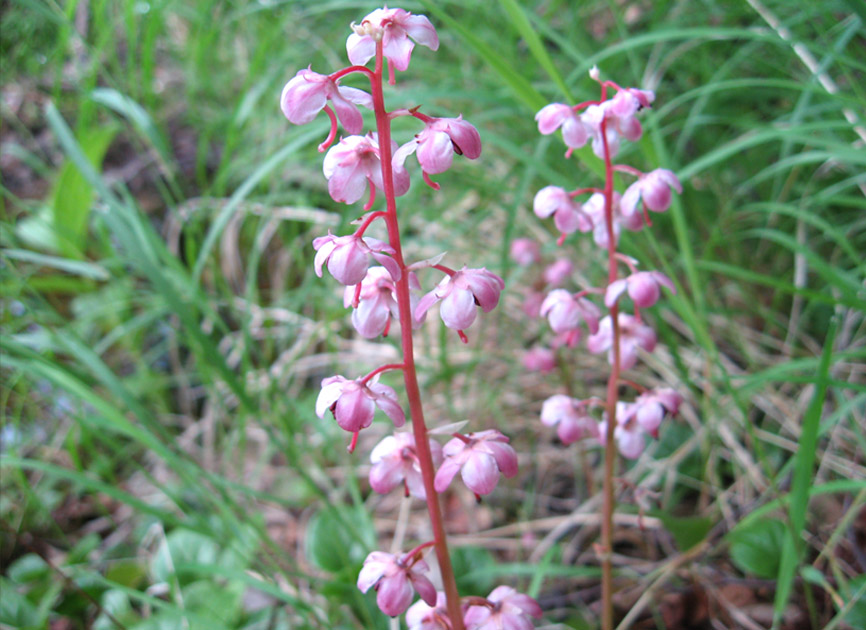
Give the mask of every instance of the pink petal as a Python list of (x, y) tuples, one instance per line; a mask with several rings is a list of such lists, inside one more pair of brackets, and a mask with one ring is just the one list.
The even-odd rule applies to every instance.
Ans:
[(427, 17), (422, 15), (411, 15), (404, 20), (402, 24), (408, 33), (417, 43), (425, 46), (434, 51), (438, 50), (439, 44), (438, 36), (435, 29), (432, 25)]
[(456, 289), (450, 292), (450, 294), (444, 298), (440, 307), (440, 316), (447, 327), (457, 330), (464, 330), (470, 326), (474, 321), (476, 317), (476, 307), (475, 300), (471, 292), (467, 290)]
[[(429, 579), (424, 576), (417, 573), (413, 572), (410, 578), (413, 586), (421, 597), (428, 605), (433, 606), (436, 604), (437, 598), (437, 592), (434, 586)], [(416, 567), (421, 563), (416, 563)]]
[(604, 302), (606, 307), (611, 308), (617, 301), (621, 295), (627, 288), (628, 284), (626, 279), (622, 278), (615, 281), (608, 286), (605, 293), (605, 298)]
[(369, 60), (375, 56), (376, 43), (370, 36), (361, 36), (356, 33), (351, 33), (347, 40), (347, 52), (349, 59), (353, 65), (365, 65)]
[(420, 299), (414, 311), (414, 317), (416, 321), (420, 321), (425, 317), (426, 313), (439, 299), (434, 288), (434, 290), (428, 293)]
[(370, 339), (376, 338), (383, 333), (390, 318), (390, 312), (387, 306), (383, 306), (380, 300), (372, 298), (364, 300), (362, 299), (357, 309), (352, 312), (352, 321), (353, 325), (359, 334), (365, 338)]
[(480, 136), (476, 128), (471, 124), (459, 118), (449, 120), (449, 135), (453, 143), (459, 150), (463, 156), (469, 159), (477, 159), (481, 154), (482, 148)]
[(437, 493), (442, 493), (447, 489), (454, 477), (461, 469), (462, 463), (455, 458), (446, 458), (442, 465), (438, 469), (434, 479), (434, 487)]
[(393, 29), (387, 29), (383, 41), (383, 54), (390, 62), (393, 66), (395, 70), (404, 71), (408, 68), (414, 44), (407, 36), (404, 31), (401, 35), (395, 35)]
[(327, 410), (339, 399), (342, 394), (343, 386), (346, 381), (343, 377), (335, 376), (324, 379), (322, 383), (322, 388), (317, 398), (316, 407), (316, 413), (319, 418), (323, 418)]
[(343, 393), (337, 401), (334, 411), (335, 418), (339, 426), (348, 432), (354, 432), (367, 427), (371, 424), (375, 411), (375, 403), (359, 389), (353, 389)]
[(516, 475), (518, 471), (518, 459), (515, 450), (509, 445), (502, 442), (486, 441), (485, 445), (491, 452), (500, 470), (506, 478), (510, 478)]
[(377, 604), (382, 612), (393, 617), (401, 614), (408, 608), (412, 601), (413, 597), (413, 591), (405, 574), (406, 573), (402, 571), (392, 576), (384, 578), (379, 582), (377, 597)]
[(474, 492), (480, 495), (488, 494), (494, 490), (499, 480), (499, 469), (493, 456), (487, 453), (474, 451), (463, 466), (461, 472), (462, 479), (467, 487)]
[(446, 132), (435, 132), (426, 134), (419, 138), (417, 152), (418, 160), (424, 170), (431, 174), (441, 173), (449, 169), (452, 163), (454, 150), (451, 139)]
[(535, 119), (537, 121), (539, 132), (544, 135), (548, 135), (554, 133), (569, 118), (574, 116), (574, 112), (570, 106), (558, 103), (548, 104), (536, 114)]

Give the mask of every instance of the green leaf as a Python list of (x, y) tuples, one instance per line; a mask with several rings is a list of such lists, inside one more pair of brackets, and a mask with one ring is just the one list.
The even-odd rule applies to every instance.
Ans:
[(494, 583), (492, 570), (496, 563), (490, 552), (484, 548), (472, 546), (454, 548), (451, 552), (451, 556), (454, 573), (456, 577), (459, 592), (463, 595), (469, 595), (486, 596), (493, 587)]
[(730, 545), (731, 560), (739, 569), (745, 573), (768, 579), (775, 578), (778, 574), (783, 546), (786, 532), (786, 526), (781, 520), (772, 518), (755, 522), (746, 527), (739, 525), (727, 535)]
[(687, 517), (677, 517), (665, 512), (658, 511), (651, 514), (659, 518), (673, 537), (678, 548), (682, 551), (687, 551), (704, 540), (715, 522), (712, 518), (695, 516)]
[(349, 530), (349, 524), (357, 521), (349, 509), (337, 506), (325, 508), (319, 512), (311, 519), (307, 532), (305, 543), (306, 553), (311, 562), (320, 568), (335, 573), (339, 573), (362, 562), (365, 552), (355, 534)]
[(200, 533), (185, 529), (179, 528), (168, 534), (162, 541), (151, 562), (150, 569), (154, 579), (159, 582), (167, 582), (177, 574), (176, 566), (186, 564), (211, 564), (216, 563), (219, 553), (219, 547), (214, 540)]
[[(84, 246), (84, 238), (86, 234), (88, 217), (93, 204), (94, 190), (74, 161), (67, 160), (63, 166), (54, 187), (52, 198), (53, 222), (57, 249), (66, 256), (81, 259)], [(99, 170), (108, 147), (117, 132), (112, 125), (86, 131), (79, 136), (78, 141), (90, 165)]]

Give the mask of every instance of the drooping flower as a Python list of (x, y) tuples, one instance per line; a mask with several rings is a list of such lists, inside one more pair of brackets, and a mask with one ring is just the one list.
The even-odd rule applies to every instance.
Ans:
[(430, 292), (421, 298), (415, 310), (415, 319), (420, 319), (435, 302), (442, 300), (440, 316), (447, 327), (460, 331), (469, 327), (476, 319), (476, 306), (480, 307), (485, 313), (490, 311), (497, 306), (505, 281), (485, 268), (475, 269), (464, 268), (445, 278)]
[[(624, 401), (618, 401), (616, 405), (616, 426), (614, 430), (614, 438), (619, 452), (628, 459), (637, 459), (645, 448), (646, 438), (646, 433), (639, 424), (634, 421), (634, 413), (632, 404)], [(607, 437), (608, 418), (606, 412), (602, 421), (599, 425), (599, 434), (598, 439), (602, 446), (606, 445)]]
[[(629, 369), (636, 364), (638, 356), (638, 348), (651, 353), (655, 347), (657, 339), (654, 330), (634, 316), (624, 313), (619, 313), (618, 320), (620, 335), (620, 362), (622, 369)], [(603, 318), (599, 325), (598, 332), (590, 336), (587, 343), (588, 349), (593, 353), (608, 352), (608, 361), (613, 364), (613, 333), (610, 315)]]
[(481, 155), (481, 142), (479, 134), (475, 126), (459, 118), (435, 118), (426, 123), (425, 128), (411, 140), (398, 149), (394, 156), (394, 163), (402, 165), (407, 157), (414, 152), (424, 172), (430, 174), (442, 173), (451, 167), (454, 152), (473, 160)]
[[(590, 217), (593, 227), (593, 238), (597, 245), (605, 250), (608, 246), (609, 237), (605, 214), (605, 199), (602, 193), (594, 193), (583, 205), (583, 211)], [(639, 212), (626, 217), (621, 211), (621, 196), (614, 191), (612, 201), (612, 226), (616, 244), (617, 244), (622, 227), (634, 231), (640, 230), (644, 225), (643, 217)]]
[(564, 395), (554, 395), (546, 400), (543, 405), (540, 418), (543, 424), (557, 428), (557, 433), (563, 444), (567, 445), (589, 436), (598, 437), (598, 423), (588, 412), (588, 406), (586, 402)]
[(393, 388), (376, 382), (378, 377), (374, 377), (365, 384), (358, 380), (349, 380), (340, 375), (324, 378), (316, 404), (316, 413), (319, 418), (324, 418), (326, 411), (330, 409), (340, 427), (347, 431), (355, 433), (371, 425), (377, 406), (393, 421), (395, 427), (401, 427), (405, 422), (405, 415)]
[[(658, 439), (658, 430), (665, 413), (676, 414), (678, 410), (682, 400), (678, 393), (670, 388), (651, 390), (640, 395), (635, 402), (629, 403), (622, 401), (618, 401), (616, 409), (617, 423), (614, 434), (618, 449), (623, 456), (629, 459), (636, 459), (643, 451), (646, 445), (646, 435)], [(606, 416), (599, 426), (599, 438), (602, 445), (606, 442), (607, 420)]]
[(415, 42), (436, 51), (439, 45), (437, 33), (426, 16), (416, 15), (399, 8), (391, 9), (383, 8), (374, 10), (363, 19), (360, 24), (352, 24), (353, 32), (347, 40), (347, 51), (349, 59), (354, 65), (364, 65), (375, 56), (376, 42), (381, 41), (383, 45), (383, 55), (397, 71), (405, 71), (408, 67)]
[(362, 281), (367, 273), (371, 256), (384, 267), (393, 279), (399, 280), (401, 276), (400, 266), (389, 256), (396, 252), (391, 246), (377, 239), (352, 235), (339, 237), (332, 235), (329, 230), (328, 235), (314, 239), (313, 245), (317, 252), (314, 261), (316, 276), (323, 277), (323, 265), (327, 262), (329, 273), (343, 285), (354, 285)]
[[(387, 333), (392, 318), (399, 320), (396, 284), (391, 273), (383, 267), (371, 267), (361, 283), (360, 292), (356, 286), (347, 286), (344, 293), (344, 307), (351, 307), (357, 295), (359, 302), (352, 314), (352, 323), (359, 334), (366, 338), (371, 339)], [(415, 291), (420, 291), (420, 285), (414, 273), (409, 272), (409, 287), (414, 292), (410, 294), (410, 308), (414, 309), (418, 301)], [(413, 328), (419, 327), (423, 322), (413, 319)]]
[(644, 271), (633, 273), (625, 278), (621, 278), (615, 281), (608, 286), (605, 293), (605, 305), (609, 308), (613, 306), (625, 290), (639, 308), (646, 308), (655, 304), (660, 296), (660, 287), (664, 286), (676, 294), (675, 284), (664, 274), (657, 271)]
[(404, 554), (400, 556), (380, 551), (373, 551), (367, 557), (359, 574), (357, 586), (365, 594), (371, 587), (377, 591), (377, 604), (384, 613), (390, 616), (402, 614), (411, 604), (413, 597), (413, 588), (429, 605), (434, 605), (437, 597), (435, 588), (428, 578), (420, 573), (430, 570), (427, 563), (415, 554)]
[(539, 132), (545, 135), (550, 135), (561, 127), (564, 141), (567, 146), (572, 149), (578, 149), (585, 145), (589, 136), (589, 131), (584, 123), (571, 106), (559, 103), (553, 103), (542, 108), (535, 116), (538, 126)]
[(536, 193), (533, 204), (534, 213), (540, 218), (546, 218), (553, 215), (556, 228), (563, 234), (570, 234), (578, 230), (586, 232), (593, 228), (593, 224), (590, 218), (582, 209), (580, 204), (573, 199), (563, 188), (551, 185), (541, 189)]
[(550, 324), (553, 331), (558, 334), (570, 334), (569, 345), (574, 345), (580, 338), (580, 325), (582, 321), (586, 322), (587, 327), (591, 333), (596, 333), (599, 328), (600, 311), (594, 303), (582, 297), (577, 298), (570, 292), (564, 289), (554, 289), (547, 296), (541, 306), (540, 315), (548, 318)]
[[(401, 432), (384, 438), (373, 450), (370, 457), (372, 464), (369, 476), (371, 486), (377, 493), (386, 494), (403, 483), (408, 494), (423, 500), (426, 496), (414, 435), (409, 432)], [(428, 441), (434, 466), (438, 466), (442, 460), (442, 447), (432, 439)]]
[(359, 134), (363, 127), (363, 120), (357, 104), (372, 110), (373, 104), (371, 95), (359, 89), (339, 86), (339, 81), (331, 79), (328, 75), (319, 74), (309, 69), (301, 69), (283, 88), (280, 102), (283, 113), (290, 122), (299, 125), (308, 124), (327, 104), (328, 99), (332, 102), (338, 118), (348, 133)]
[(620, 137), (632, 141), (638, 140), (642, 134), (642, 127), (636, 115), (641, 108), (650, 106), (655, 97), (654, 92), (632, 88), (627, 88), (617, 92), (614, 97), (602, 103), (589, 106), (580, 117), (582, 121), (590, 131), (592, 138), (592, 145), (594, 153), (600, 158), (604, 159), (604, 143), (601, 132), (604, 121), (608, 148), (611, 157), (616, 156), (620, 147)]
[(452, 626), (448, 615), (446, 597), (444, 593), (440, 591), (437, 594), (435, 606), (431, 606), (424, 601), (420, 600), (413, 604), (406, 612), (406, 622), (408, 626), (408, 630), (452, 630)]
[(545, 282), (552, 286), (556, 286), (562, 284), (572, 274), (574, 267), (571, 261), (563, 258), (558, 260), (546, 267), (543, 273), (543, 278)]
[(535, 240), (528, 238), (519, 238), (512, 241), (510, 248), (510, 256), (519, 266), (528, 266), (540, 260), (540, 249), (539, 245)]
[(638, 210), (638, 205), (641, 201), (645, 207), (655, 212), (664, 212), (669, 208), (671, 201), (671, 188), (678, 193), (682, 194), (682, 186), (679, 180), (671, 170), (659, 168), (641, 176), (627, 188), (622, 198), (621, 205), (623, 215), (627, 217), (641, 214)]
[[(330, 148), (323, 161), (323, 172), (328, 181), (329, 194), (336, 201), (350, 204), (360, 199), (366, 190), (368, 182), (377, 189), (384, 190), (381, 170), (380, 151), (377, 134), (371, 132), (365, 136), (354, 135), (341, 139), (338, 144)], [(409, 174), (403, 167), (392, 160), (395, 195), (400, 196), (408, 191), (410, 183)], [(397, 150), (397, 142), (391, 141), (392, 153)]]
[(643, 392), (633, 403), (631, 410), (637, 423), (645, 431), (654, 438), (658, 438), (658, 429), (666, 412), (672, 415), (676, 415), (683, 398), (674, 390), (670, 388), (662, 388)]
[(507, 586), (498, 586), (486, 597), (490, 605), (474, 605), (469, 607), (464, 616), (465, 625), (473, 630), (533, 630), (534, 625), (529, 617), (540, 619), (542, 615), (542, 609), (536, 600)]
[(556, 367), (556, 355), (554, 351), (550, 349), (541, 347), (534, 347), (524, 353), (522, 359), (522, 363), (525, 369), (532, 371), (538, 371), (542, 373), (547, 373), (553, 371)]
[(448, 487), (458, 471), (467, 487), (478, 495), (490, 494), (498, 483), (500, 472), (509, 478), (517, 474), (517, 454), (508, 443), (509, 439), (497, 430), (486, 430), (453, 438), (443, 447), (444, 461), (437, 471), (434, 482), (435, 490), (441, 493)]

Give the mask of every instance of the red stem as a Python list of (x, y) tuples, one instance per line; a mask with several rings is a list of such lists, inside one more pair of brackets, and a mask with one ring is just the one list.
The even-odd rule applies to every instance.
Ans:
[(362, 378), (360, 382), (362, 385), (366, 385), (369, 380), (378, 374), (388, 371), (402, 369), (404, 366), (398, 363), (399, 364), (387, 364), (379, 367), (375, 369)]
[[(613, 334), (612, 347), (613, 361), (607, 385), (607, 422), (605, 440), (605, 447), (603, 489), (603, 512), (601, 536), (602, 572), (602, 630), (614, 630), (613, 606), (613, 570), (612, 561), (613, 517), (615, 509), (614, 484), (614, 468), (616, 456), (616, 448), (614, 435), (617, 423), (616, 412), (620, 367), (620, 333), (618, 321), (618, 304), (614, 304), (609, 310)], [(605, 218), (608, 235), (608, 285), (617, 280), (618, 275), (616, 239), (613, 227), (613, 181), (614, 173), (606, 135), (607, 121), (603, 119), (600, 130), (604, 148), (605, 176), (604, 196), (605, 200)], [(602, 83), (602, 100), (606, 94), (605, 85)]]
[(465, 630), (458, 592), (451, 562), (439, 500), (439, 496), (434, 487), (435, 470), (428, 440), (415, 364), (412, 334), (412, 315), (410, 303), (409, 275), (402, 254), (393, 179), (390, 119), (384, 105), (383, 84), (383, 47), (381, 41), (376, 43), (376, 61), (374, 75), (371, 85), (380, 149), (380, 157), (387, 212), (385, 219), (388, 229), (389, 243), (395, 250), (394, 258), (403, 272), (396, 286), (403, 357), (403, 373), (415, 440), (416, 451), (425, 489), (426, 501), (434, 537), (434, 543), (447, 603), (448, 612), (453, 630)]

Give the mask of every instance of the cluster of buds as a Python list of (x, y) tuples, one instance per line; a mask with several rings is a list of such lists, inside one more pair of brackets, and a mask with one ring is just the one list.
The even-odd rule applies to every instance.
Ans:
[[(368, 555), (357, 581), (360, 591), (376, 590), (378, 607), (390, 617), (405, 613), (417, 593), (421, 598), (406, 615), (411, 629), (484, 630), (495, 628), (532, 628), (529, 617), (540, 617), (541, 611), (534, 599), (501, 586), (485, 598), (459, 598), (445, 539), (438, 494), (445, 491), (459, 471), (463, 482), (478, 498), (493, 491), (502, 475), (510, 477), (517, 473), (517, 456), (505, 435), (493, 429), (471, 433), (449, 432), (452, 439), (443, 446), (433, 440), (424, 422), (412, 349), (412, 330), (420, 325), (437, 301), (442, 322), (467, 343), (466, 330), (474, 323), (479, 307), (485, 314), (497, 306), (505, 282), (486, 268), (453, 269), (441, 264), (442, 255), (412, 264), (404, 262), (399, 231), (396, 198), (408, 192), (411, 180), (405, 161), (414, 154), (420, 166), (423, 182), (436, 190), (440, 186), (429, 178), (451, 168), (455, 154), (474, 160), (482, 154), (479, 132), (463, 118), (435, 118), (421, 113), (420, 107), (386, 111), (383, 94), (384, 70), (387, 63), (389, 85), (395, 84), (395, 71), (407, 70), (416, 43), (435, 51), (439, 44), (437, 33), (427, 18), (399, 9), (375, 9), (353, 28), (346, 45), (351, 65), (326, 76), (304, 68), (284, 86), (280, 107), (290, 122), (304, 125), (324, 110), (331, 122), (330, 134), (318, 149), (325, 154), (323, 170), (331, 198), (350, 205), (368, 195), (355, 232), (340, 237), (329, 233), (314, 240), (316, 274), (321, 277), (325, 268), (345, 287), (344, 306), (353, 309), (351, 321), (360, 336), (370, 339), (388, 335), (393, 320), (399, 321), (403, 362), (379, 366), (364, 376), (352, 380), (338, 374), (324, 379), (315, 408), (320, 419), (331, 413), (340, 427), (352, 435), (349, 452), (356, 448), (360, 431), (371, 425), (378, 408), (399, 428), (408, 419), (394, 389), (378, 382), (381, 373), (402, 371), (409, 403), (412, 432), (399, 432), (384, 438), (371, 452), (370, 486), (379, 494), (402, 488), (405, 495), (426, 500), (435, 539), (401, 555), (375, 551)], [(402, 146), (391, 138), (391, 120), (411, 116), (424, 127)], [(431, 546), (436, 549), (443, 590), (439, 593), (425, 573), (429, 570), (422, 553)], [(417, 273), (425, 269), (442, 272), (442, 280), (424, 296)], [(358, 73), (369, 81), (370, 92), (340, 85), (342, 78)], [(376, 220), (386, 224), (388, 243), (364, 235)], [(364, 134), (364, 119), (358, 106), (373, 110), (377, 129)], [(385, 197), (385, 209), (374, 210), (378, 192)], [(349, 135), (337, 140), (339, 124)], [(374, 70), (365, 65), (374, 58)]]
[[(574, 232), (592, 233), (594, 242), (607, 253), (608, 281), (604, 287), (583, 287), (577, 293), (560, 286), (565, 280), (547, 268), (541, 278), (556, 275), (557, 282), (537, 282), (527, 297), (526, 311), (546, 318), (554, 334), (552, 348), (576, 346), (585, 336), (590, 353), (606, 353), (614, 375), (634, 367), (642, 352), (653, 352), (657, 341), (655, 331), (641, 318), (641, 309), (652, 307), (660, 298), (662, 287), (675, 292), (674, 283), (660, 271), (638, 271), (637, 261), (616, 251), (622, 230), (637, 231), (651, 225), (650, 212), (664, 212), (670, 207), (672, 190), (683, 191), (675, 173), (661, 168), (645, 173), (627, 165), (613, 163), (623, 140), (636, 141), (642, 136), (642, 126), (636, 115), (656, 99), (652, 91), (621, 87), (610, 81), (600, 81), (597, 68), (589, 73), (601, 86), (601, 99), (571, 106), (557, 102), (546, 106), (535, 115), (539, 131), (546, 135), (561, 130), (567, 155), (589, 143), (594, 153), (605, 161), (606, 179), (604, 188), (580, 188), (570, 191), (558, 186), (546, 186), (535, 195), (533, 209), (542, 220), (552, 217), (561, 243)], [(544, 424), (555, 427), (562, 442), (568, 444), (583, 438), (594, 438), (604, 444), (608, 435), (608, 416), (615, 409), (613, 436), (623, 457), (637, 458), (645, 448), (645, 434), (656, 438), (663, 415), (677, 413), (681, 397), (671, 389), (645, 390), (637, 385), (640, 394), (634, 402), (609, 401), (592, 398), (582, 400), (557, 394), (543, 404), (541, 419)], [(512, 244), (512, 256), (519, 264), (530, 265), (540, 263), (538, 244), (521, 238)], [(551, 370), (556, 360), (552, 350), (533, 348), (523, 362), (531, 369)], [(636, 179), (621, 194), (613, 189), (614, 172)], [(609, 312), (604, 316), (592, 298), (600, 298)], [(626, 295), (634, 308), (631, 314), (623, 311)], [(624, 266), (628, 273), (620, 278), (619, 269)], [(593, 415), (593, 408), (601, 408), (601, 414)]]

